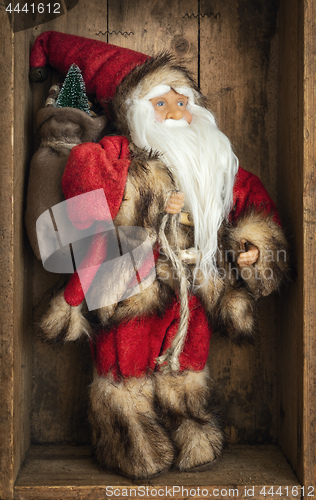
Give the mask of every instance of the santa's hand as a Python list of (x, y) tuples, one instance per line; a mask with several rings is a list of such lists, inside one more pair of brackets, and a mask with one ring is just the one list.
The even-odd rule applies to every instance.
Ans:
[(172, 214), (176, 214), (181, 212), (181, 207), (183, 209), (185, 196), (184, 193), (179, 192), (175, 192), (170, 195), (170, 196), (165, 209), (166, 212)]
[(245, 252), (242, 252), (239, 256), (237, 260), (237, 264), (241, 267), (245, 267), (250, 266), (256, 262), (258, 260), (259, 256), (259, 252), (258, 247), (248, 242), (244, 239), (242, 239), (241, 242), (242, 246), (245, 248)]

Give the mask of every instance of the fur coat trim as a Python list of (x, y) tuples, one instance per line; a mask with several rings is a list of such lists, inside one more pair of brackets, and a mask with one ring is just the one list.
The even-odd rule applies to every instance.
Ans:
[(82, 313), (82, 305), (74, 307), (70, 306), (64, 299), (64, 291), (62, 290), (52, 299), (49, 307), (46, 313), (42, 318), (38, 326), (43, 339), (50, 342), (57, 342), (62, 340), (67, 341), (72, 341), (76, 340), (83, 335), (90, 337), (91, 332), (89, 323)]
[(229, 249), (230, 257), (235, 265), (239, 255), (243, 250), (241, 244), (241, 240), (246, 240), (248, 244), (253, 244), (259, 249), (259, 257), (256, 263), (248, 267), (240, 268), (237, 264), (235, 268), (237, 278), (243, 282), (256, 299), (265, 296), (278, 289), (289, 274), (289, 263), (288, 248), (284, 233), (281, 227), (273, 219), (274, 214), (270, 214), (250, 208), (231, 225), (227, 228), (225, 247)]

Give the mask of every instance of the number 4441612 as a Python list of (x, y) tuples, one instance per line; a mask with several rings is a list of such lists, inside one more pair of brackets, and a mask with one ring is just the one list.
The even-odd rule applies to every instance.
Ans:
[(285, 496), (297, 497), (301, 498), (301, 496), (314, 497), (315, 491), (314, 486), (309, 486), (305, 488), (304, 486), (278, 486), (280, 487), (275, 486), (270, 487), (264, 486), (260, 491), (260, 495), (263, 495), (269, 497)]
[(19, 13), (29, 13), (27, 12), (33, 13), (45, 14), (43, 13), (52, 14), (61, 14), (61, 4), (57, 2), (52, 4), (48, 3), (47, 4), (41, 3), (36, 4), (34, 3), (30, 4), (26, 3), (23, 6), (18, 3), (14, 6), (11, 1), (6, 8), (6, 11), (10, 13), (14, 12)]

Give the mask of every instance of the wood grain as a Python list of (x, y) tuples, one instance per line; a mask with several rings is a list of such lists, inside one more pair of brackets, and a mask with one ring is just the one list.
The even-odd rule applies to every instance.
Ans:
[(0, 498), (13, 498), (14, 471), (13, 456), (13, 344), (13, 256), (13, 156), (14, 102), (12, 90), (14, 84), (13, 61), (13, 35), (6, 12), (1, 8), (0, 13), (1, 28), (0, 33), (0, 49), (2, 64), (0, 83), (0, 90), (2, 98), (2, 104), (0, 112), (0, 141), (2, 157), (1, 172), (0, 195), (1, 225), (0, 269), (1, 279), (0, 284), (2, 311), (1, 309), (0, 344), (1, 349), (0, 358), (0, 401), (1, 407), (0, 430)]
[(316, 105), (316, 43), (315, 39), (316, 21), (316, 2), (309, 0), (304, 3), (304, 85), (303, 89), (304, 97), (303, 149), (303, 197), (304, 249), (304, 341), (304, 371), (303, 375), (304, 387), (303, 422), (302, 426), (303, 434), (303, 460), (301, 466), (303, 472), (304, 484), (307, 485), (315, 483), (316, 473), (316, 342), (316, 244), (315, 234), (316, 214), (316, 164), (315, 155), (316, 133), (315, 115)]
[[(28, 82), (29, 64), (28, 35), (26, 31), (21, 31), (14, 34), (14, 161), (15, 165), (13, 178), (14, 214), (13, 222), (14, 234), (14, 473), (16, 477), (21, 464), (30, 445), (30, 422), (32, 371), (32, 296), (28, 292), (33, 281), (32, 270), (32, 253), (28, 245), (24, 224), (27, 173), (32, 151), (31, 88), (24, 82)], [(18, 90), (23, 88), (23, 92)]]
[(144, 0), (125, 1), (109, 0), (108, 5), (109, 12), (107, 37), (109, 42), (121, 46), (130, 48), (151, 55), (167, 50), (173, 53), (176, 57), (178, 62), (185, 64), (197, 79), (198, 73), (198, 20), (190, 14), (197, 11), (198, 5), (197, 0), (164, 0), (160, 1)]
[(303, 148), (302, 141), (303, 113), (302, 88), (303, 54), (302, 38), (303, 32), (302, 1), (281, 1), (280, 10), (280, 58), (278, 156), (278, 195), (281, 215), (289, 234), (292, 259), (297, 275), (294, 283), (284, 291), (282, 298), (278, 304), (278, 381), (279, 385), (278, 396), (278, 438), (281, 447), (302, 481), (303, 477), (302, 463), (303, 459), (302, 438), (303, 390), (303, 282), (304, 271), (303, 262)]

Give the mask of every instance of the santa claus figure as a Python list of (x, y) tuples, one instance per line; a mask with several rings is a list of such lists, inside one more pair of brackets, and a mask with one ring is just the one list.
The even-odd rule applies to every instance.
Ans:
[(274, 204), (257, 177), (240, 168), (228, 138), (220, 131), (211, 112), (205, 106), (205, 99), (185, 69), (177, 65), (168, 53), (151, 58), (142, 54), (96, 41), (49, 31), (38, 37), (32, 50), (31, 65), (35, 69), (48, 63), (64, 74), (71, 64), (77, 64), (82, 71), (88, 93), (95, 95), (115, 126), (117, 134), (104, 137), (99, 143), (84, 143), (72, 149), (63, 175), (62, 188), (66, 200), (100, 189), (104, 192), (110, 213), (105, 214), (93, 202), (68, 213), (75, 226), (87, 228), (111, 216), (115, 227), (145, 227), (154, 249), (154, 260), (141, 262), (144, 282), (155, 267), (155, 278), (137, 294), (126, 297), (126, 283), (131, 284), (132, 276), (125, 277), (121, 268), (121, 280), (102, 273), (100, 263), (106, 256), (105, 238), (96, 240), (85, 264), (97, 254), (99, 267), (95, 266), (94, 293), (101, 295), (110, 288), (116, 298), (114, 304), (107, 303), (90, 313), (85, 305), (84, 293), (78, 272), (73, 275), (65, 289), (55, 296), (40, 326), (47, 340), (63, 339), (69, 341), (88, 334), (95, 367), (90, 393), (90, 418), (94, 454), (103, 468), (137, 479), (153, 477), (173, 467), (181, 471), (197, 471), (210, 467), (223, 450), (224, 436), (214, 404), (213, 390), (206, 366), (212, 329), (215, 324), (234, 339), (252, 339), (255, 301), (278, 288), (287, 269), (286, 258), (278, 258), (286, 244)]

